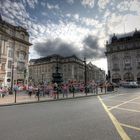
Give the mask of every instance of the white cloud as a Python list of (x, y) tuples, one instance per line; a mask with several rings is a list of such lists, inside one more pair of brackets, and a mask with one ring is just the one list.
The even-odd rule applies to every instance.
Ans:
[(91, 18), (87, 18), (83, 17), (82, 19), (81, 17), (81, 22), (88, 26), (95, 26), (95, 27), (99, 26), (100, 22), (99, 24), (99, 21)]
[(85, 6), (87, 6), (91, 8), (93, 8), (95, 3), (95, 0), (82, 0), (82, 2), (81, 2), (83, 6), (87, 7)]
[(39, 3), (44, 7), (45, 7), (46, 3), (44, 2)]
[(47, 8), (51, 10), (54, 9), (58, 9), (56, 10), (60, 9), (58, 4), (56, 5), (52, 5), (48, 3), (47, 4)]
[(66, 13), (66, 17), (71, 17), (71, 14), (69, 12), (67, 15)]
[(108, 34), (117, 33), (122, 32), (122, 28), (125, 26), (123, 26), (124, 16), (123, 15), (119, 15), (116, 13), (112, 13), (110, 17), (109, 16), (106, 22), (106, 29)]
[[(134, 31), (136, 27), (139, 31), (140, 29), (140, 15), (133, 15), (129, 14), (125, 16), (125, 23), (124, 21), (125, 26), (125, 30), (128, 32)], [(129, 24), (128, 25), (128, 23), (129, 23)]]
[(76, 20), (79, 20), (79, 14), (75, 14), (74, 17)]
[(117, 6), (118, 11), (120, 11), (120, 12), (129, 10), (129, 9), (131, 5), (129, 4), (131, 3), (127, 1), (124, 1), (120, 2)]
[(137, 12), (138, 15), (140, 15), (140, 1), (136, 0), (134, 1), (132, 1), (128, 4), (130, 4), (130, 11), (134, 11)]
[[(7, 21), (10, 23), (17, 23), (21, 22), (20, 23), (24, 22), (30, 18), (29, 15), (26, 10), (23, 4), (24, 3), (17, 2), (19, 3), (8, 1), (9, 0), (5, 0), (2, 6), (2, 15), (5, 15), (6, 22)], [(11, 16), (11, 20), (10, 18)], [(27, 24), (26, 22), (25, 24)]]
[(100, 59), (96, 60), (96, 59), (90, 61), (93, 61), (93, 64), (102, 69), (103, 70), (105, 70), (107, 74), (107, 62), (106, 58), (104, 58)]
[(48, 15), (47, 12), (43, 12), (41, 13), (43, 16), (47, 16)]
[(66, 1), (70, 4), (73, 4), (74, 2), (74, 0), (68, 0)]
[(98, 3), (99, 8), (104, 9), (105, 9), (105, 8), (110, 1), (111, 0), (99, 0)]
[(38, 2), (38, 0), (26, 0), (29, 6), (29, 7), (34, 9), (36, 5)]
[(111, 14), (110, 10), (108, 9), (107, 9), (104, 14), (103, 18), (105, 19), (109, 17)]

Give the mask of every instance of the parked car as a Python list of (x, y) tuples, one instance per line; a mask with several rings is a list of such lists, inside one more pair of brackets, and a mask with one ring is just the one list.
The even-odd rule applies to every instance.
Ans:
[(129, 82), (129, 87), (132, 88), (137, 88), (138, 86), (137, 82), (135, 81), (131, 81), (133, 82)]
[(130, 88), (137, 88), (138, 86), (138, 85), (136, 81), (126, 82), (127, 81), (121, 83), (122, 88), (123, 87)]

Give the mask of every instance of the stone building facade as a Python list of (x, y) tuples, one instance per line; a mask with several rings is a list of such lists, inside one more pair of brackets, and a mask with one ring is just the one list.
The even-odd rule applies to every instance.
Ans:
[(108, 65), (108, 69), (110, 73), (111, 81), (117, 83), (121, 81), (136, 81), (140, 82), (140, 31), (139, 31), (136, 29), (133, 34), (128, 36), (119, 38), (114, 34), (114, 35), (111, 39), (111, 42), (106, 44), (106, 53)]
[[(52, 72), (53, 74), (56, 70), (56, 67), (58, 63), (59, 71), (59, 72), (63, 74), (63, 82), (67, 82), (72, 80), (73, 81), (84, 81), (85, 64), (84, 64), (83, 60), (82, 60), (78, 58), (74, 55), (73, 56), (65, 57), (59, 55), (53, 54), (55, 55), (48, 56), (43, 58), (35, 59), (30, 60), (29, 71), (29, 80), (31, 83), (46, 82), (51, 82), (52, 80)], [(100, 70), (101, 76), (97, 76), (101, 78), (97, 80), (104, 80), (105, 78), (105, 72), (98, 68), (90, 63), (86, 65), (87, 73), (87, 81), (94, 80), (98, 70), (99, 72)], [(96, 69), (94, 68), (96, 67)]]
[(22, 83), (27, 82), (28, 76), (27, 77), (28, 65), (29, 47), (31, 45), (29, 42), (29, 35), (27, 31), (27, 30), (20, 26), (15, 26), (10, 24), (3, 20), (2, 19), (1, 15), (0, 17), (0, 86), (6, 86), (10, 87), (12, 86), (11, 84), (22, 82)]

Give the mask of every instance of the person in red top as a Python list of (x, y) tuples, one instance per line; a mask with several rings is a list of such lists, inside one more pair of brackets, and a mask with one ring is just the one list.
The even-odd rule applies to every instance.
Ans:
[(68, 97), (68, 85), (66, 84), (64, 84), (62, 88), (63, 88), (63, 97), (66, 97), (64, 96)]

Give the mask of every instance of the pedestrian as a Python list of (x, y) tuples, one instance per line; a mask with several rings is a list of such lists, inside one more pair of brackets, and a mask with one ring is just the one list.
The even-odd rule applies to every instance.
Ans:
[(37, 87), (36, 96), (38, 98), (38, 102), (40, 99), (40, 89), (41, 88)]
[(73, 99), (75, 97), (74, 93), (75, 95), (75, 88), (73, 84), (71, 86), (71, 90), (73, 94)]
[(54, 99), (56, 99), (56, 95), (59, 93), (57, 93), (58, 91), (58, 87), (57, 83), (54, 83), (53, 87), (54, 95)]
[(31, 84), (28, 88), (28, 94), (30, 98), (31, 98), (33, 90), (33, 88)]
[(5, 95), (2, 87), (0, 87), (0, 95), (3, 99)]
[(98, 94), (98, 84), (96, 84), (95, 91), (96, 89), (96, 94)]
[(103, 90), (103, 84), (101, 82), (100, 86), (101, 94)]
[(65, 84), (63, 86), (63, 97), (67, 96), (66, 97), (67, 99), (68, 95), (68, 86), (69, 85)]

